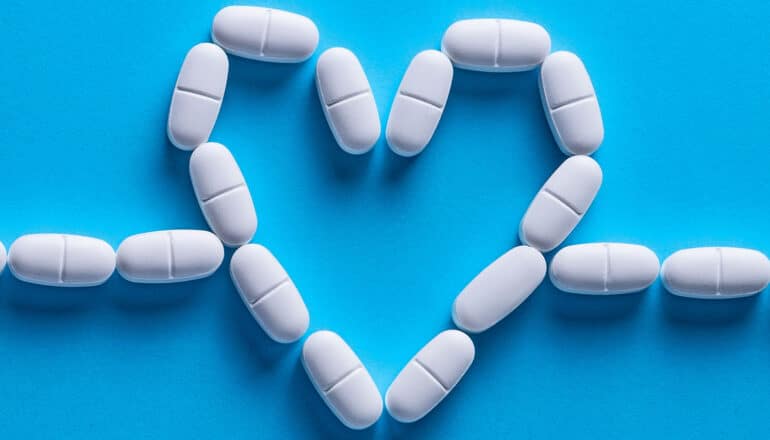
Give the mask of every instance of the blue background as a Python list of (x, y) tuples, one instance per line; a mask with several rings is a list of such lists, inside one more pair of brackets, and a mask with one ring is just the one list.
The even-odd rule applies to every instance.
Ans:
[[(265, 4), (305, 14), (317, 22), (322, 38), (314, 59), (301, 65), (270, 65), (231, 57), (230, 82), (213, 139), (230, 147), (245, 173), (261, 220), (255, 241), (270, 246), (296, 281), (311, 312), (311, 329), (337, 330), (358, 353), (383, 393), (408, 359), (433, 335), (451, 326), (452, 299), (477, 272), (516, 243), (518, 223), (534, 193), (564, 157), (555, 146), (541, 110), (535, 72), (495, 75), (457, 71), (447, 108), (433, 142), (420, 157), (406, 161), (390, 153), (383, 139), (366, 157), (350, 157), (337, 148), (325, 122), (314, 87), (314, 61), (323, 49), (342, 44), (356, 52), (368, 74), (384, 122), (405, 66), (420, 49), (438, 48), (444, 29), (457, 19), (496, 15), (540, 22), (551, 32), (554, 50), (569, 49), (581, 55), (593, 77), (604, 116), (606, 139), (596, 158), (604, 168), (605, 182), (592, 208), (567, 242), (624, 241), (649, 245), (662, 259), (679, 248), (706, 245), (747, 246), (770, 252), (767, 104), (770, 100), (769, 2), (676, 1), (396, 0), (385, 2), (294, 0), (265, 0)], [(0, 279), (0, 438), (341, 438), (684, 438), (765, 437), (770, 403), (770, 306), (767, 295), (726, 302), (689, 301), (666, 294), (658, 283), (645, 293), (611, 298), (580, 297), (557, 292), (547, 281), (504, 322), (474, 339), (478, 357), (464, 380), (434, 412), (417, 424), (401, 425), (385, 414), (374, 428), (356, 434), (343, 428), (321, 402), (297, 361), (301, 343), (281, 347), (267, 339), (242, 305), (223, 266), (211, 279), (171, 286), (135, 286), (115, 276), (100, 288), (69, 290), (38, 287), (15, 281), (7, 270)], [(21, 233), (68, 232), (102, 237), (116, 247), (127, 235), (158, 229), (205, 227), (186, 173), (189, 154), (172, 148), (164, 134), (170, 95), (182, 58), (192, 45), (209, 39), (210, 21), (225, 1), (104, 2), (4, 1), (0, 24), (3, 63), (0, 69), (0, 187), (4, 188), (0, 238), (7, 246)]]

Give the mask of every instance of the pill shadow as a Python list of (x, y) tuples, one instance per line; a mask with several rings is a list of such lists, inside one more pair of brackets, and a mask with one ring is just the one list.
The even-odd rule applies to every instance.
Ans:
[(209, 278), (199, 280), (177, 283), (158, 284), (148, 283), (136, 283), (128, 281), (116, 274), (107, 285), (108, 295), (119, 310), (128, 313), (160, 312), (168, 309), (191, 307), (204, 293), (218, 290), (216, 280)]
[(234, 91), (233, 95), (242, 93), (250, 90), (259, 93), (269, 93), (270, 89), (278, 88), (291, 81), (305, 69), (306, 64), (315, 65), (314, 60), (309, 60), (303, 63), (275, 63), (252, 60), (236, 56), (228, 55), (229, 63), (227, 94)]
[(673, 295), (661, 288), (660, 292), (662, 305), (667, 324), (680, 329), (707, 327), (716, 328), (737, 326), (747, 322), (748, 317), (756, 307), (760, 295), (754, 295), (749, 297), (721, 300), (713, 300), (689, 298)]
[(80, 314), (99, 303), (106, 290), (104, 286), (94, 287), (75, 288), (43, 286), (21, 281), (12, 276), (8, 269), (0, 277), (0, 288), (7, 302), (14, 311), (20, 313), (54, 315), (64, 317)]
[(308, 148), (315, 162), (325, 163), (325, 166), (321, 166), (322, 172), (329, 173), (325, 175), (332, 183), (341, 184), (347, 184), (361, 179), (368, 173), (375, 153), (380, 147), (380, 141), (367, 153), (360, 155), (349, 154), (341, 149), (338, 145), (327, 122), (318, 94), (314, 80), (310, 80), (307, 86), (306, 100), (303, 113), (305, 117), (302, 127), (308, 138)]
[(346, 427), (342, 424), (327, 406), (310, 381), (300, 361), (298, 359), (291, 373), (289, 385), (290, 400), (296, 403), (292, 406), (297, 413), (297, 420), (302, 420), (309, 424), (314, 432), (313, 438), (326, 439), (366, 439), (381, 438), (381, 432), (387, 416), (384, 409), (380, 419), (372, 426), (364, 430), (353, 430)]
[(587, 295), (564, 292), (559, 290), (547, 280), (543, 283), (547, 285), (546, 289), (551, 301), (551, 308), (557, 318), (568, 321), (575, 325), (583, 323), (592, 326), (606, 324), (627, 319), (638, 311), (648, 292), (647, 290), (635, 293), (612, 295)]

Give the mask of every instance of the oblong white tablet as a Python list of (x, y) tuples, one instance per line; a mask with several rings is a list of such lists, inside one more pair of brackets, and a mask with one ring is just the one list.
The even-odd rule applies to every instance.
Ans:
[(207, 142), (218, 117), (227, 82), (229, 66), (226, 54), (216, 45), (209, 43), (202, 43), (193, 47), (187, 54), (180, 70), (172, 97), (167, 126), (167, 133), (172, 144), (183, 150), (193, 150), (202, 143)]
[(257, 229), (257, 217), (250, 193), (240, 168), (229, 150), (221, 144), (212, 142), (203, 144), (193, 152), (190, 159), (189, 170), (193, 187), (201, 209), (212, 231), (228, 246), (235, 247), (250, 241)]
[(756, 250), (728, 247), (703, 247), (677, 251), (664, 261), (661, 271), (661, 279), (666, 289), (673, 294), (686, 297), (712, 299), (725, 299), (749, 296), (764, 290), (770, 280), (770, 263), (764, 254)]
[(467, 335), (457, 330), (448, 330), (441, 333), (428, 342), (402, 370), (387, 390), (385, 400), (388, 411), (392, 417), (401, 422), (406, 423), (417, 421), (426, 415), (445, 398), (460, 380), (470, 366), (475, 356), (475, 349), (472, 341)]
[(474, 333), (485, 331), (508, 315), (523, 302), (542, 282), (546, 273), (546, 263), (542, 254), (534, 248), (526, 246), (518, 246), (502, 255), (477, 275), (462, 291), (453, 302), (452, 319), (459, 328)]
[(392, 104), (386, 130), (386, 139), (392, 151), (399, 155), (407, 157), (417, 155), (427, 146), (437, 127), (444, 110), (451, 86), (453, 75), (453, 68), (450, 60), (441, 52), (434, 50), (426, 50), (416, 55), (408, 67)]
[(377, 107), (367, 77), (357, 57), (348, 49), (337, 47), (325, 51), (319, 58), (316, 69), (316, 85), (323, 110), (331, 130), (339, 146), (345, 151), (352, 154), (362, 154), (368, 152), (380, 137), (381, 129)]
[(455, 67), (471, 70), (490, 72), (516, 72), (534, 69), (541, 64), (550, 51), (551, 41), (549, 34), (543, 27), (535, 23), (510, 19), (469, 19), (455, 22), (446, 31), (442, 40), (442, 50), (452, 61)]
[(283, 63), (294, 63), (304, 61), (312, 55), (318, 45), (319, 33), (315, 24), (307, 17), (286, 11), (253, 6), (229, 6), (220, 10), (214, 18), (211, 33), (213, 41), (231, 54), (254, 60)]
[(220, 266), (224, 257), (224, 249), (220, 240), (213, 234), (207, 231), (193, 230), (165, 230), (138, 234), (126, 238), (119, 246), (117, 252), (117, 270), (124, 279), (138, 283), (169, 283), (189, 281), (207, 277), (214, 273)]
[(582, 294), (623, 294), (641, 291), (649, 287), (657, 278), (660, 267), (658, 258), (654, 252), (645, 246), (621, 243), (591, 243), (564, 247), (553, 257), (549, 271), (550, 280), (557, 289), (567, 292)]
[(571, 52), (559, 51), (548, 56), (543, 63), (540, 74), (540, 90), (545, 113), (555, 139), (560, 149), (567, 155), (579, 154), (590, 155), (598, 149), (604, 139), (604, 128), (600, 109), (591, 79), (581, 59)]
[(364, 429), (375, 423), (382, 413), (383, 405), (379, 391), (370, 375), (358, 357), (344, 340), (334, 332), (322, 330), (314, 333), (305, 341), (302, 351), (302, 362), (312, 384), (332, 411), (344, 425), (352, 429)]
[(553, 173), (532, 201), (520, 224), (519, 235), (522, 242), (543, 252), (547, 252), (555, 248), (564, 241), (576, 226), (592, 203), (601, 185), (603, 176), (601, 169), (596, 161), (587, 156), (574, 156), (565, 160)]
[(12, 243), (8, 253), (8, 265), (13, 275), (20, 280), (36, 284), (61, 287), (87, 287), (101, 285), (110, 278), (115, 268), (115, 252), (109, 244), (102, 240), (84, 236), (64, 234), (31, 234), (22, 236)]
[(6, 264), (7, 257), (6, 252), (6, 250), (2, 242), (0, 242), (0, 275), (4, 271)]
[(268, 335), (277, 342), (285, 343), (294, 342), (303, 336), (309, 325), (309, 312), (299, 292), (291, 279), (279, 262), (266, 247), (255, 244), (249, 244), (238, 249), (231, 258), (230, 267), (231, 278), (244, 303), (250, 311), (252, 315)]

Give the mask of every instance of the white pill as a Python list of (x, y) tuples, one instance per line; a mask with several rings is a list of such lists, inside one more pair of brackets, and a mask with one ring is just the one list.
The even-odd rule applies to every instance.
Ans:
[(592, 203), (601, 185), (603, 176), (601, 169), (596, 161), (587, 156), (574, 156), (567, 159), (557, 168), (532, 201), (520, 224), (519, 234), (522, 242), (543, 252), (547, 252), (555, 248), (563, 242), (576, 226)]
[(453, 70), (451, 62), (443, 53), (433, 50), (426, 50), (416, 55), (411, 62), (402, 80), (398, 91), (393, 101), (386, 129), (386, 139), (392, 151), (399, 155), (407, 157), (417, 155), (427, 146), (437, 127), (445, 107), (453, 77)]
[(188, 53), (181, 67), (173, 94), (168, 119), (167, 130), (168, 136), (173, 145), (183, 150), (192, 150), (201, 144), (207, 142), (218, 117), (227, 82), (229, 65), (226, 54), (216, 45), (209, 43), (202, 43), (193, 47)]
[(8, 253), (8, 265), (13, 275), (20, 280), (31, 283), (50, 286), (69, 287), (87, 287), (101, 285), (109, 279), (115, 268), (115, 252), (109, 244), (96, 238), (64, 234), (30, 234), (18, 238), (11, 246)]
[(475, 349), (472, 341), (467, 335), (457, 330), (447, 330), (436, 336), (418, 352), (416, 356), (405, 366), (390, 386), (385, 397), (386, 406), (390, 415), (400, 422), (407, 423), (417, 421), (426, 415), (443, 400), (460, 380), (470, 366), (475, 356)]
[(649, 287), (657, 278), (660, 266), (659, 261), (655, 253), (647, 247), (632, 244), (616, 243), (591, 243), (564, 247), (552, 259), (549, 273), (551, 281), (556, 288), (566, 292), (582, 294), (623, 294), (641, 291)]
[(378, 140), (381, 132), (379, 117), (375, 101), (366, 75), (358, 59), (350, 50), (337, 47), (325, 51), (319, 58), (316, 69), (316, 84), (322, 107), (331, 130), (339, 146), (345, 151), (352, 154), (362, 154), (368, 152)]
[(442, 50), (452, 61), (457, 68), (489, 72), (516, 72), (534, 69), (541, 64), (550, 51), (551, 43), (549, 34), (542, 26), (530, 22), (508, 19), (471, 19), (454, 22), (446, 31), (442, 40)]
[(382, 413), (383, 405), (379, 391), (370, 375), (358, 357), (344, 340), (333, 331), (316, 331), (305, 341), (302, 351), (302, 363), (313, 385), (325, 402), (342, 423), (352, 429), (364, 429), (375, 423)]
[(546, 263), (542, 254), (535, 249), (527, 246), (518, 246), (502, 255), (476, 276), (463, 290), (454, 301), (452, 314), (455, 324), (463, 330), (476, 333), (487, 330), (512, 312), (542, 283), (546, 273)]
[(117, 252), (117, 269), (121, 276), (127, 280), (138, 283), (170, 283), (188, 281), (208, 277), (218, 269), (224, 259), (224, 249), (220, 240), (213, 234), (207, 231), (193, 230), (167, 230), (139, 234), (128, 237), (119, 246)]
[(240, 168), (229, 150), (221, 144), (212, 142), (203, 144), (193, 152), (190, 159), (189, 170), (193, 187), (201, 209), (212, 231), (227, 245), (233, 247), (249, 242), (257, 230), (257, 217), (250, 193)]
[(6, 264), (6, 250), (2, 242), (0, 242), (0, 274), (3, 272)]
[(765, 255), (756, 250), (728, 247), (704, 247), (681, 250), (668, 257), (662, 265), (661, 278), (666, 289), (673, 294), (686, 297), (712, 299), (727, 299), (753, 295), (765, 289), (770, 281), (770, 263)]
[(579, 154), (590, 155), (598, 149), (604, 139), (604, 128), (600, 109), (591, 79), (581, 59), (571, 52), (561, 51), (549, 55), (543, 63), (540, 74), (540, 85), (541, 97), (546, 116), (555, 139), (560, 149), (567, 155)]
[(251, 6), (229, 6), (220, 10), (215, 16), (212, 27), (212, 40), (233, 55), (256, 60), (283, 63), (294, 63), (304, 61), (312, 55), (318, 45), (319, 33), (315, 24), (307, 17), (282, 10)]
[(299, 292), (291, 279), (279, 262), (266, 247), (255, 244), (249, 244), (238, 249), (231, 258), (230, 271), (232, 280), (244, 303), (250, 311), (252, 315), (268, 335), (277, 342), (285, 343), (294, 342), (303, 336), (309, 325), (309, 312)]

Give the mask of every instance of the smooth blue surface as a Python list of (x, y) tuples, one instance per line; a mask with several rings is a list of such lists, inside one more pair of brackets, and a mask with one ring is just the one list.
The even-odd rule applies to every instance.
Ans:
[[(438, 47), (444, 29), (456, 19), (499, 15), (537, 21), (551, 32), (554, 48), (579, 52), (594, 79), (604, 116), (607, 139), (597, 155), (606, 179), (593, 207), (568, 242), (625, 241), (649, 245), (663, 258), (679, 248), (704, 245), (747, 246), (770, 252), (768, 195), (770, 191), (767, 104), (770, 100), (769, 2), (671, 1), (391, 1), (387, 2), (271, 0), (267, 4), (309, 15), (318, 23), (322, 41), (314, 59), (302, 65), (278, 66), (231, 58), (230, 82), (213, 138), (229, 146), (244, 169), (261, 221), (255, 241), (269, 245), (293, 277), (311, 310), (311, 330), (326, 328), (339, 332), (358, 353), (383, 393), (400, 369), (427, 340), (449, 326), (452, 299), (478, 271), (515, 243), (519, 219), (542, 182), (564, 158), (555, 146), (541, 110), (534, 73), (495, 75), (457, 71), (447, 110), (432, 144), (414, 161), (394, 157), (382, 140), (370, 155), (352, 158), (337, 148), (323, 118), (313, 83), (314, 62), (321, 50), (340, 44), (356, 51), (369, 76), (383, 121), (407, 63), (419, 50)], [(657, 284), (646, 293), (615, 298), (580, 297), (559, 293), (547, 282), (503, 323), (475, 339), (478, 357), (465, 379), (431, 415), (415, 425), (400, 425), (385, 415), (374, 428), (360, 433), (345, 430), (322, 404), (298, 363), (300, 344), (283, 347), (269, 341), (242, 305), (223, 267), (212, 279), (173, 286), (134, 286), (115, 276), (102, 288), (73, 290), (42, 288), (15, 281), (6, 269), (0, 280), (0, 438), (421, 438), (684, 438), (765, 437), (770, 396), (770, 306), (767, 293), (743, 301), (705, 302), (672, 298)], [(0, 69), (0, 186), (3, 192), (0, 238), (7, 246), (18, 235), (35, 232), (69, 232), (103, 237), (116, 247), (127, 235), (156, 229), (205, 227), (186, 173), (189, 154), (175, 149), (166, 141), (165, 126), (171, 90), (186, 50), (207, 37), (220, 1), (80, 2), (4, 1), (0, 18), (3, 63)]]

